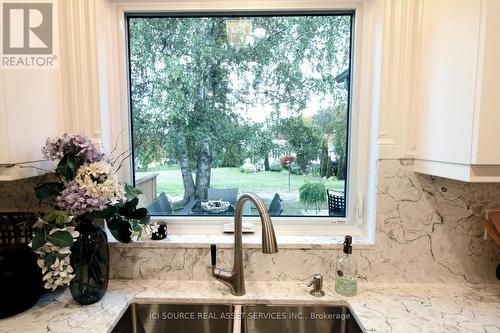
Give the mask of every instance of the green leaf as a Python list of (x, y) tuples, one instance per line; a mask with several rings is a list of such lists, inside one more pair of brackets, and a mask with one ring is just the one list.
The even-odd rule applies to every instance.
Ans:
[(128, 200), (132, 200), (133, 198), (137, 198), (139, 195), (143, 193), (144, 192), (140, 189), (132, 186), (128, 184), (125, 184), (125, 189), (126, 199)]
[(132, 218), (131, 216), (135, 210), (135, 208), (137, 205), (139, 200), (137, 199), (139, 198), (133, 198), (133, 199), (125, 203), (123, 207), (121, 207), (118, 211), (119, 214), (127, 218)]
[(94, 212), (93, 212), (89, 214), (92, 219), (96, 219), (100, 218), (105, 219), (109, 219), (114, 216), (117, 212), (118, 210), (116, 206), (108, 206), (107, 208), (102, 211)]
[(58, 164), (56, 168), (56, 173), (63, 177), (68, 181), (73, 179), (75, 175), (76, 167), (76, 159), (74, 155), (72, 154), (65, 154)]
[(55, 260), (57, 257), (54, 252), (47, 254), (44, 259), (45, 265), (45, 267), (50, 267), (53, 263), (54, 265)]
[(145, 218), (147, 215), (148, 217), (148, 210), (145, 208), (140, 208), (131, 212), (131, 213), (129, 218), (134, 219), (135, 219), (139, 220)]
[(37, 197), (39, 200), (51, 203), (55, 203), (56, 201), (57, 196), (59, 196), (63, 189), (63, 185), (62, 183), (54, 182), (49, 182), (41, 184), (34, 189)]
[(59, 258), (60, 260), (66, 258), (64, 257), (66, 256), (56, 252), (52, 252), (48, 254), (47, 254), (44, 259), (45, 267), (49, 267), (55, 263), (55, 260)]
[(144, 225), (146, 225), (150, 223), (150, 217), (151, 216), (148, 215), (144, 216), (144, 217), (140, 219), (140, 223)]
[(43, 218), (44, 221), (50, 224), (52, 224), (58, 227), (64, 227), (65, 225), (69, 220), (69, 216), (64, 211), (58, 210), (48, 212)]
[(115, 216), (107, 221), (107, 225), (110, 231), (117, 241), (124, 243), (129, 243), (131, 240), (131, 233), (132, 235), (131, 227), (128, 221), (124, 220), (121, 216)]
[(43, 228), (35, 232), (35, 236), (32, 241), (31, 243), (32, 245), (32, 250), (35, 251), (42, 247), (47, 241), (46, 237), (46, 233), (45, 228)]
[(139, 221), (134, 221), (132, 227), (133, 231), (137, 232), (141, 231), (142, 227), (141, 226), (138, 222)]
[(61, 247), (68, 247), (72, 245), (73, 243), (73, 238), (71, 234), (69, 232), (60, 230), (60, 231), (53, 232), (52, 234), (47, 235), (47, 240), (51, 242), (54, 246)]

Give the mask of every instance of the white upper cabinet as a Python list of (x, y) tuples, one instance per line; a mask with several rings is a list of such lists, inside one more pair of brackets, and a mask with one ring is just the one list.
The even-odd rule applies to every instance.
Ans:
[(415, 171), (428, 174), (470, 182), (500, 182), (500, 0), (424, 0), (423, 12), (419, 88), (415, 165)]

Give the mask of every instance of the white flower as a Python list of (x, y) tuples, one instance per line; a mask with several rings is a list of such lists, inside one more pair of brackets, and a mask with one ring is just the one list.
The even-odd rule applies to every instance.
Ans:
[(79, 168), (75, 177), (75, 180), (79, 187), (86, 191), (90, 196), (107, 198), (112, 205), (122, 201), (125, 196), (124, 186), (118, 183), (118, 179), (112, 167), (112, 165), (104, 161), (97, 162), (85, 164)]
[[(42, 270), (44, 284), (44, 288), (53, 290), (60, 286), (69, 284), (75, 275), (73, 274), (74, 270), (70, 264), (70, 253), (71, 255), (70, 247), (58, 247), (49, 242), (48, 242), (35, 251), (39, 256), (39, 259), (37, 260), (37, 264)], [(50, 233), (60, 230), (63, 230), (71, 233), (73, 237), (77, 237), (79, 233), (75, 231), (73, 227), (67, 227), (63, 229), (53, 229)], [(53, 257), (48, 255), (56, 253), (57, 256), (53, 263), (49, 265), (46, 261), (49, 257)]]
[(157, 233), (159, 228), (159, 225), (157, 221), (155, 221), (153, 225), (150, 225), (151, 231), (153, 233)]

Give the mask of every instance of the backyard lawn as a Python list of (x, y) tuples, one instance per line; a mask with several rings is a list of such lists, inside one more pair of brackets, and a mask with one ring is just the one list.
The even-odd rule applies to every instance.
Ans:
[[(308, 175), (290, 175), (290, 192), (288, 188), (288, 172), (284, 171), (278, 172), (264, 171), (252, 173), (243, 173), (237, 168), (213, 168), (211, 178), (211, 187), (216, 188), (238, 188), (239, 195), (245, 192), (254, 192), (261, 196), (266, 204), (269, 204), (275, 193), (278, 193), (283, 201), (283, 215), (300, 215), (302, 210), (306, 208), (299, 201), (299, 187), (304, 183), (308, 181), (321, 181), (321, 178)], [(151, 173), (159, 173), (157, 180), (157, 193), (165, 192), (174, 203), (181, 200), (184, 192), (180, 169), (176, 166), (164, 166), (147, 172), (136, 172), (136, 180)], [(340, 191), (344, 192), (344, 181), (330, 180), (326, 180), (325, 184), (328, 189)], [(321, 209), (327, 209), (327, 203)]]

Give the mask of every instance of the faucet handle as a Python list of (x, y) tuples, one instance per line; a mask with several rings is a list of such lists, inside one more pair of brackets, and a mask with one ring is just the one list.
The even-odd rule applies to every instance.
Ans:
[(211, 266), (214, 268), (216, 265), (216, 244), (211, 244), (210, 248), (211, 252)]
[(318, 297), (321, 297), (325, 295), (324, 291), (322, 290), (323, 282), (323, 276), (318, 273), (313, 275), (313, 279), (307, 284), (308, 288), (312, 286), (314, 288), (310, 291), (311, 295)]

